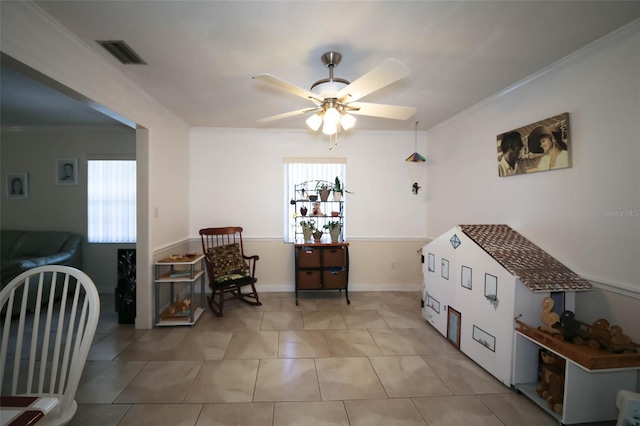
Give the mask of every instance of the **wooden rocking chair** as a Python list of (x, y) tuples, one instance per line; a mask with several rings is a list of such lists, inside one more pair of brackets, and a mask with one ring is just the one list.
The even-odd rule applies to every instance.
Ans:
[[(212, 294), (208, 299), (210, 308), (216, 316), (223, 316), (224, 301), (234, 298), (239, 299), (248, 304), (256, 306), (262, 305), (259, 299), (255, 286), (256, 281), (255, 274), (256, 263), (259, 259), (258, 255), (248, 256), (244, 255), (242, 236), (243, 227), (219, 227), (215, 228), (206, 228), (199, 231), (202, 243), (202, 249), (205, 256), (209, 285), (212, 290)], [(250, 286), (251, 291), (245, 293), (241, 292), (243, 286)]]

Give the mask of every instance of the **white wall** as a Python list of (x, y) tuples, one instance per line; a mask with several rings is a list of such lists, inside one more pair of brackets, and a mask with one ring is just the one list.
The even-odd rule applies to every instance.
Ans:
[[(601, 291), (581, 293), (576, 302), (576, 316), (588, 322), (603, 316), (622, 326), (636, 341), (640, 336), (636, 313), (640, 307), (640, 216), (640, 119), (640, 21), (620, 31), (548, 69), (535, 78), (478, 105), (427, 132), (429, 195), (427, 213), (428, 236), (435, 237), (457, 224), (486, 223), (506, 223), (583, 277), (601, 286), (612, 285), (632, 298)], [(496, 135), (563, 112), (570, 112), (573, 164), (571, 168), (504, 178), (498, 178), (495, 155)], [(610, 216), (608, 211), (630, 211), (632, 215)]]
[[(427, 171), (430, 184), (427, 224), (429, 236), (437, 236), (454, 225), (465, 223), (507, 223), (583, 277), (610, 283), (639, 292), (640, 262), (640, 186), (640, 120), (640, 24), (636, 24), (634, 33), (612, 44), (566, 61), (535, 80), (473, 108), (428, 132), (429, 167)], [(503, 178), (498, 178), (495, 154), (496, 134), (567, 111), (570, 113), (573, 159), (573, 168)], [(607, 217), (609, 210), (637, 212), (631, 216)]]
[[(138, 234), (137, 248), (138, 274), (136, 328), (151, 328), (153, 299), (152, 284), (152, 264), (158, 253), (167, 247), (183, 243), (188, 240), (189, 176), (188, 149), (189, 127), (167, 110), (148, 94), (140, 89), (111, 63), (92, 50), (31, 2), (1, 2), (1, 47), (3, 52), (100, 105), (124, 117), (137, 124), (136, 147), (138, 166)], [(156, 207), (159, 214), (155, 218)]]
[[(293, 290), (293, 247), (283, 247), (283, 220), (285, 207), (283, 161), (284, 157), (347, 157), (346, 186), (355, 194), (346, 194), (348, 239), (350, 243), (351, 268), (349, 284), (351, 289), (408, 289), (419, 290), (421, 282), (420, 255), (416, 252), (426, 243), (426, 190), (414, 195), (411, 191), (412, 182), (405, 160), (415, 149), (415, 131), (397, 132), (369, 132), (356, 130), (351, 134), (340, 134), (338, 145), (329, 151), (327, 137), (303, 130), (280, 131), (270, 130), (196, 128), (191, 131), (190, 159), (190, 235), (199, 241), (198, 230), (205, 227), (239, 225), (245, 228), (245, 237), (260, 243), (260, 257), (267, 253), (271, 258), (267, 263), (261, 260), (259, 286), (269, 285), (275, 290)], [(424, 137), (419, 133), (418, 151), (424, 151)]]
[[(59, 127), (45, 126), (2, 131), (1, 160), (1, 168), (4, 174), (14, 172), (28, 172), (29, 195), (27, 200), (5, 200), (3, 188), (3, 201), (1, 205), (2, 229), (38, 230), (56, 230), (73, 232), (83, 236), (83, 270), (93, 279), (101, 293), (113, 293), (117, 277), (117, 249), (130, 247), (130, 245), (100, 244), (88, 244), (86, 236), (87, 230), (87, 158), (91, 155), (124, 155), (135, 159), (135, 131), (129, 128), (112, 126), (74, 127)], [(70, 186), (55, 185), (55, 159), (67, 159), (78, 158), (78, 185)]]
[(346, 194), (349, 238), (424, 238), (426, 234), (425, 212), (426, 208), (426, 191), (414, 196), (411, 191), (411, 182), (405, 159), (414, 150), (415, 138), (413, 132), (383, 131), (372, 132), (355, 130), (352, 134), (340, 134), (338, 145), (329, 151), (326, 135), (311, 134), (305, 130), (270, 130), (193, 128), (191, 134), (190, 154), (191, 192), (190, 224), (192, 236), (198, 236), (198, 230), (203, 227), (232, 222), (242, 223), (248, 236), (264, 238), (283, 238), (283, 216), (285, 207), (283, 166), (285, 157), (347, 157), (346, 186), (355, 194)]

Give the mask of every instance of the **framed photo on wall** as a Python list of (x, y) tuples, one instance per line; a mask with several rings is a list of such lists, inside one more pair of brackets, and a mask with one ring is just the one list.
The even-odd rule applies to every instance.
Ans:
[(28, 174), (25, 172), (17, 172), (15, 173), (7, 173), (6, 178), (6, 195), (8, 199), (28, 199)]
[(57, 159), (55, 164), (55, 168), (56, 184), (61, 185), (78, 185), (78, 159)]
[(497, 146), (498, 176), (503, 177), (571, 167), (571, 143), (569, 127), (569, 113), (567, 112), (508, 131), (497, 136)]

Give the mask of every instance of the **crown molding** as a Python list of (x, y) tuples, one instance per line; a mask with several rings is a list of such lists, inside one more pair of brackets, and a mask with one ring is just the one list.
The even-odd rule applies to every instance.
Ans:
[(640, 31), (640, 19), (636, 19), (630, 23), (573, 52), (548, 66), (538, 71), (493, 95), (488, 97), (427, 130), (433, 130), (448, 125), (452, 122), (464, 116), (505, 96), (523, 89), (553, 72), (557, 71), (566, 67), (613, 45), (623, 40)]
[(53, 132), (76, 131), (124, 131), (131, 132), (135, 130), (124, 124), (123, 123), (110, 125), (106, 124), (96, 125), (31, 125), (9, 126), (1, 126), (0, 131), (13, 133), (30, 132), (45, 132), (49, 133)]
[(629, 297), (636, 299), (640, 299), (640, 288), (637, 286), (633, 286), (629, 284), (621, 283), (606, 282), (601, 279), (596, 279), (582, 276), (586, 279), (597, 289), (610, 292), (624, 296)]

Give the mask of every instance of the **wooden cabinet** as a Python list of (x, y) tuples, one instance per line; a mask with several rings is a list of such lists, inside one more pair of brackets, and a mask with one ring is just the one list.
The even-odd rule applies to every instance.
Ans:
[[(155, 263), (155, 326), (193, 325), (203, 312), (205, 294), (204, 279), (204, 254), (192, 256), (174, 256), (160, 260)], [(161, 312), (160, 307), (160, 285), (169, 285), (169, 306)], [(194, 287), (198, 280), (200, 285), (199, 302), (195, 298)], [(185, 287), (188, 287), (188, 296), (181, 297), (180, 293), (184, 293)], [(200, 269), (195, 268), (200, 265)]]
[(306, 290), (311, 291), (338, 290), (344, 290), (347, 304), (350, 304), (348, 292), (349, 255), (348, 250), (349, 244), (345, 242), (327, 243), (322, 242), (314, 243), (294, 243), (295, 265), (295, 283), (296, 305), (298, 304), (298, 292)]

